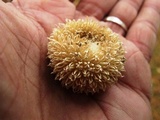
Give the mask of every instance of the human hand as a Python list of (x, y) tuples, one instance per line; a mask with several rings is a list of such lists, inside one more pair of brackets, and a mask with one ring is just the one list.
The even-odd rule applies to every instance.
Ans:
[[(125, 23), (128, 28), (128, 31), (124, 31), (124, 29), (116, 24), (109, 22), (107, 22), (107, 26), (110, 26), (111, 29), (116, 32), (123, 36), (121, 39), (124, 40), (125, 47), (127, 52), (126, 57), (126, 70), (125, 77), (118, 82), (120, 83), (124, 83), (130, 87), (128, 88), (130, 88), (136, 92), (138, 90), (137, 94), (138, 93), (143, 93), (139, 95), (146, 96), (149, 100), (151, 96), (151, 78), (151, 74), (148, 61), (149, 62), (150, 61), (156, 40), (156, 36), (160, 23), (160, 2), (155, 0), (141, 0), (137, 1), (131, 0), (123, 0), (119, 1), (115, 0), (111, 1), (102, 1), (85, 0), (85, 1), (80, 3), (78, 6), (78, 10), (83, 11), (81, 12), (90, 16), (95, 16), (97, 19), (102, 20), (104, 15), (109, 16), (114, 16), (119, 18)], [(150, 114), (151, 116), (150, 111), (146, 112), (146, 107), (141, 107), (139, 108), (135, 106), (142, 102), (142, 100), (138, 99), (134, 99), (134, 97), (129, 97), (129, 96), (125, 98), (129, 98), (135, 100), (135, 105), (130, 106), (129, 105), (127, 109), (131, 112), (133, 107), (138, 113), (136, 113), (132, 114), (132, 119), (151, 119)], [(109, 102), (103, 99), (107, 99), (108, 95), (102, 95), (103, 97), (101, 98), (104, 104)], [(125, 102), (126, 104), (128, 100), (128, 99), (123, 98)], [(108, 103), (113, 106), (117, 106), (112, 103), (113, 102)], [(139, 117), (143, 115), (146, 117), (142, 118)], [(116, 98), (118, 102), (119, 99)], [(86, 6), (84, 5), (88, 3)], [(103, 107), (106, 108), (107, 110), (107, 107)], [(144, 102), (147, 103), (147, 101)], [(111, 95), (112, 97), (112, 92)], [(147, 104), (149, 105), (150, 103)], [(108, 116), (107, 112), (106, 113)], [(109, 118), (112, 119), (114, 118)]]
[[(86, 96), (82, 94), (75, 94), (62, 88), (54, 82), (52, 77), (48, 71), (46, 58), (47, 48), (47, 37), (51, 32), (53, 27), (60, 22), (64, 22), (66, 18), (71, 19), (84, 17), (85, 15), (96, 16), (96, 18), (100, 20), (104, 15), (110, 11), (115, 3), (111, 4), (109, 8), (104, 5), (108, 5), (109, 0), (99, 3), (99, 9), (97, 9), (97, 13), (92, 12), (88, 14), (84, 14), (85, 9), (79, 9), (80, 5), (82, 5), (85, 0), (80, 3), (77, 9), (69, 2), (65, 0), (52, 0), (48, 1), (42, 0), (16, 0), (7, 4), (0, 2), (0, 37), (1, 35), (0, 43), (0, 98), (0, 119), (18, 120), (19, 119), (48, 119), (85, 119), (89, 120), (106, 119), (137, 119), (135, 120), (142, 119), (146, 120), (151, 118), (151, 113), (149, 100), (150, 96), (150, 71), (148, 63), (146, 59), (151, 54), (150, 52), (153, 47), (151, 43), (155, 41), (151, 38), (156, 34), (149, 29), (147, 22), (134, 22), (125, 37), (121, 37), (127, 52), (126, 57), (126, 71), (123, 79), (120, 79), (118, 83), (114, 85), (104, 93), (93, 96)], [(115, 29), (119, 34), (123, 34), (122, 29), (115, 25), (110, 25), (114, 31)], [(136, 27), (147, 24), (146, 32), (141, 32), (141, 27)], [(153, 7), (153, 6), (160, 5), (153, 1), (151, 6), (159, 11), (158, 7)], [(145, 18), (145, 20), (153, 22), (153, 25), (157, 24), (150, 18)], [(139, 41), (148, 45), (148, 47), (143, 47), (144, 44), (139, 44), (135, 41)], [(104, 7), (109, 9), (104, 12), (100, 12)], [(134, 37), (135, 31), (137, 31), (137, 35)], [(144, 15), (141, 13), (139, 19)], [(86, 5), (86, 10), (90, 7)], [(156, 19), (159, 19), (159, 13)], [(148, 34), (148, 37), (142, 37)], [(90, 11), (94, 11), (94, 7)], [(95, 3), (98, 0), (94, 0)], [(87, 5), (90, 5), (89, 1)]]

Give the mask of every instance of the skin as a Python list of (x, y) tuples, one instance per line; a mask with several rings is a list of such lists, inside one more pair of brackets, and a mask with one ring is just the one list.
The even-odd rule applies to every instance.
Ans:
[[(150, 60), (156, 39), (156, 33), (158, 29), (160, 18), (160, 0), (137, 0), (138, 2), (132, 2), (136, 0), (121, 0), (122, 1), (114, 0), (103, 0), (97, 3), (97, 0), (83, 0), (76, 8), (73, 4), (66, 0), (15, 0), (11, 3), (4, 3), (0, 0), (0, 80), (0, 119), (3, 120), (76, 120), (121, 120), (151, 120), (152, 117), (150, 105), (151, 91), (151, 74), (148, 61)], [(118, 83), (107, 89), (106, 92), (87, 96), (83, 94), (75, 94), (71, 91), (60, 87), (59, 83), (55, 82), (52, 75), (50, 75), (51, 70), (47, 67), (48, 61), (46, 58), (48, 37), (54, 27), (60, 22), (64, 22), (66, 18), (70, 19), (84, 18), (82, 17), (89, 16), (94, 17), (98, 20), (102, 20), (103, 16), (107, 14), (120, 17), (125, 22), (129, 29), (125, 35), (123, 29), (115, 24), (104, 22), (103, 24), (110, 26), (113, 30), (121, 35), (120, 38), (123, 42), (126, 50), (126, 59), (124, 77), (120, 79)], [(126, 12), (124, 16), (121, 10), (123, 4), (127, 4), (133, 7), (125, 7), (125, 11), (134, 11), (132, 12)]]

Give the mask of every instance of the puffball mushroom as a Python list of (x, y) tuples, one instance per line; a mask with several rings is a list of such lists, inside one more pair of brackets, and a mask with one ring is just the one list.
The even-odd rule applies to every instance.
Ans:
[(74, 92), (87, 93), (96, 93), (101, 91), (105, 91), (107, 87), (117, 82), (119, 77), (122, 77), (122, 71), (124, 71), (124, 56), (125, 52), (122, 46), (122, 42), (119, 39), (118, 35), (111, 30), (110, 28), (99, 25), (99, 23), (95, 21), (87, 19), (80, 19), (76, 20), (66, 20), (66, 24), (59, 24), (57, 28), (54, 28), (49, 38), (48, 47), (48, 57), (50, 60), (49, 66), (53, 69), (53, 73), (57, 76), (53, 79), (61, 81), (61, 84), (67, 88), (72, 88)]

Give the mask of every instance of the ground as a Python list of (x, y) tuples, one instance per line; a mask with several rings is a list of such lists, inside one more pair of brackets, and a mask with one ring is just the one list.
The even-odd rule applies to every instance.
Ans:
[(151, 65), (152, 75), (153, 77), (152, 76), (153, 89), (152, 87), (153, 91), (153, 95), (151, 101), (152, 108), (153, 114), (153, 120), (160, 120), (160, 32), (159, 30), (158, 37), (156, 47), (154, 51), (152, 60), (151, 61)]

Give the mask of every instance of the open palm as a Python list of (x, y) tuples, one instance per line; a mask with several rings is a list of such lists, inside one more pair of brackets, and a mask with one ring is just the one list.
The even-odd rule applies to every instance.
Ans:
[(127, 52), (126, 57), (127, 60), (125, 64), (126, 71), (124, 74), (124, 78), (120, 79), (118, 83), (110, 87), (106, 92), (92, 96), (88, 96), (81, 94), (76, 94), (61, 87), (58, 83), (54, 81), (49, 69), (47, 66), (48, 62), (46, 58), (47, 48), (47, 37), (51, 33), (52, 29), (57, 24), (65, 21), (66, 18), (71, 19), (78, 18), (79, 13), (71, 3), (65, 0), (47, 0), (49, 1), (41, 0), (18, 0), (8, 4), (0, 2), (0, 54), (0, 120), (42, 120), (40, 119), (48, 120), (128, 120), (132, 119), (137, 120), (144, 120), (151, 119), (151, 113), (149, 100), (150, 96), (150, 79), (151, 77), (148, 63), (140, 49), (132, 42), (122, 37), (121, 38), (124, 43), (124, 46)]

